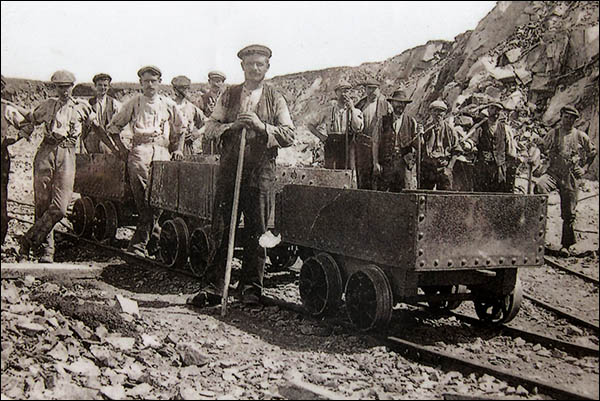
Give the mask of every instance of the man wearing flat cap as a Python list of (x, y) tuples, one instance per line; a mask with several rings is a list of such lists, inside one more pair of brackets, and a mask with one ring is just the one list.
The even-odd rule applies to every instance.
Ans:
[(380, 84), (375, 80), (371, 79), (362, 84), (365, 86), (366, 96), (358, 102), (356, 107), (363, 113), (364, 123), (363, 131), (356, 136), (355, 141), (355, 163), (358, 188), (363, 189), (376, 189), (376, 182), (375, 178), (381, 174), (381, 166), (379, 162), (379, 153), (378, 148), (379, 138), (382, 134), (384, 117), (388, 117), (393, 113), (393, 109), (385, 97), (381, 93), (379, 88)]
[[(576, 238), (574, 230), (576, 219), (576, 210), (578, 186), (578, 181), (595, 160), (597, 153), (594, 145), (584, 132), (574, 127), (575, 123), (580, 116), (578, 111), (575, 107), (568, 105), (561, 109), (560, 114), (561, 118), (557, 127), (548, 132), (541, 142), (540, 151), (549, 159), (546, 172), (539, 177), (534, 189), (535, 193), (546, 194), (558, 189), (561, 203), (561, 216), (563, 221), (560, 253), (564, 256), (569, 256), (573, 250), (572, 246), (576, 244)], [(539, 150), (532, 149), (530, 163), (534, 164), (539, 158)]]
[[(220, 96), (224, 89), (225, 85), (226, 75), (219, 71), (213, 70), (208, 73), (209, 90), (201, 96), (199, 106), (203, 111), (207, 118), (211, 115), (216, 105), (218, 97)], [(202, 145), (203, 154), (215, 154), (216, 152), (214, 141), (203, 138)]]
[(54, 73), (51, 78), (51, 82), (58, 96), (45, 101), (30, 112), (26, 117), (31, 124), (28, 131), (32, 132), (33, 126), (42, 125), (44, 129), (43, 139), (39, 146), (34, 159), (33, 173), (34, 179), (35, 223), (20, 240), (21, 245), (20, 252), (21, 257), (29, 258), (31, 249), (40, 256), (39, 262), (53, 263), (54, 253), (54, 226), (65, 216), (72, 196), (75, 174), (75, 162), (76, 146), (82, 131), (82, 127), (88, 116), (81, 104), (74, 100), (71, 94), (76, 77), (70, 72), (62, 70)]
[[(177, 76), (172, 79), (171, 83), (175, 92), (175, 102), (179, 110), (185, 119), (185, 123), (183, 128), (184, 142), (183, 155), (188, 156), (194, 154), (193, 145), (195, 140), (200, 137), (199, 129), (203, 126), (205, 119), (204, 112), (189, 100), (189, 91), (191, 83), (190, 79), (185, 76)], [(175, 150), (176, 143), (171, 143), (171, 150)]]
[(9, 101), (4, 99), (6, 83), (4, 76), (1, 76), (1, 92), (2, 96), (1, 103), (1, 193), (1, 240), (0, 245), (3, 244), (8, 230), (8, 225), (9, 219), (7, 211), (8, 185), (11, 160), (11, 156), (8, 148), (19, 140), (25, 136), (20, 130), (16, 138), (9, 133), (9, 125), (18, 130), (26, 124), (25, 114), (27, 114), (27, 110), (21, 108)]
[(330, 169), (349, 169), (353, 164), (351, 161), (353, 151), (351, 150), (353, 138), (362, 131), (364, 125), (362, 112), (355, 107), (350, 96), (351, 85), (347, 81), (342, 81), (335, 86), (336, 99), (335, 102), (326, 108), (321, 114), (316, 122), (308, 124), (308, 129), (324, 143), (324, 167)]
[[(184, 118), (172, 99), (158, 94), (158, 87), (161, 81), (162, 72), (156, 66), (146, 66), (139, 69), (138, 74), (143, 93), (130, 99), (113, 118), (106, 129), (118, 146), (127, 161), (130, 184), (138, 212), (139, 218), (136, 230), (128, 246), (128, 251), (141, 256), (149, 255), (154, 255), (158, 250), (158, 241), (160, 234), (160, 228), (157, 222), (161, 212), (155, 210), (149, 205), (146, 194), (148, 188), (151, 163), (157, 160), (162, 161), (171, 159), (178, 160), (183, 159), (184, 138), (181, 131), (184, 125)], [(132, 149), (128, 152), (120, 138), (120, 133), (127, 124), (131, 124), (132, 134)]]
[(211, 229), (211, 263), (206, 274), (208, 285), (190, 301), (197, 305), (220, 302), (224, 283), (229, 231), (233, 201), (233, 195), (242, 129), (247, 129), (239, 202), (239, 212), (243, 213), (246, 237), (244, 246), (240, 284), (242, 302), (249, 304), (258, 303), (262, 295), (266, 250), (259, 243), (259, 238), (266, 232), (271, 206), (272, 194), (276, 168), (275, 163), (279, 148), (291, 146), (295, 135), (295, 129), (284, 97), (271, 86), (263, 81), (270, 66), (271, 49), (261, 45), (250, 45), (237, 52), (245, 77), (245, 83), (228, 87), (219, 98), (213, 112), (206, 125), (207, 138), (216, 140), (221, 156), (218, 174)]
[(508, 166), (516, 157), (517, 150), (513, 130), (501, 114), (505, 107), (500, 100), (492, 99), (487, 106), (488, 116), (475, 130), (470, 139), (475, 152), (474, 171), (474, 192), (498, 192), (513, 193), (512, 183), (508, 178)]
[(448, 109), (447, 105), (441, 100), (435, 100), (430, 104), (429, 109), (430, 114), (425, 124), (424, 132), (421, 137), (422, 144), (421, 165), (421, 180), (419, 188), (427, 189), (448, 190), (453, 190), (453, 173), (451, 161), (457, 153), (458, 137), (456, 131), (446, 118), (445, 114)]
[(397, 90), (387, 100), (392, 105), (393, 113), (384, 117), (382, 131), (375, 145), (379, 152), (378, 157), (382, 171), (378, 181), (377, 189), (381, 191), (399, 192), (404, 189), (416, 189), (414, 174), (416, 163), (417, 129), (417, 123), (415, 119), (405, 113), (405, 108), (411, 101), (403, 90)]
[(116, 99), (108, 94), (111, 84), (112, 78), (109, 74), (103, 73), (99, 73), (92, 78), (96, 95), (89, 99), (89, 103), (94, 112), (96, 118), (84, 125), (81, 139), (86, 152), (89, 153), (109, 153), (114, 151), (115, 147), (110, 140), (106, 133), (106, 129), (112, 118), (121, 109), (121, 103)]

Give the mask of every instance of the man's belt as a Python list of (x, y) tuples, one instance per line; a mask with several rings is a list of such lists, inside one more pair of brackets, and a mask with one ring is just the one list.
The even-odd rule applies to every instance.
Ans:
[(56, 146), (64, 148), (74, 148), (76, 144), (76, 140), (73, 138), (66, 137), (62, 137), (56, 138), (55, 136), (49, 135), (45, 135), (43, 140), (42, 143), (43, 143), (50, 146)]
[(134, 136), (132, 139), (132, 145), (134, 146), (146, 144), (156, 144), (164, 146), (168, 146), (168, 139), (164, 138), (163, 134), (158, 134), (150, 136), (148, 135)]

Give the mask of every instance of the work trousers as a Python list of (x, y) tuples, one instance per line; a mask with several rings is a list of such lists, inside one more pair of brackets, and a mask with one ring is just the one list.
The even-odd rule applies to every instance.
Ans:
[(453, 173), (444, 168), (447, 166), (448, 162), (435, 159), (426, 159), (421, 166), (421, 177), (420, 188), (424, 189), (433, 190), (434, 188), (438, 190), (445, 190), (449, 191), (453, 189)]
[(83, 141), (83, 145), (87, 153), (102, 153), (107, 154), (112, 152), (110, 148), (104, 143), (100, 139), (96, 132), (92, 131), (88, 133), (88, 134)]
[[(334, 139), (328, 138), (324, 144), (324, 167), (328, 169), (346, 169), (346, 145), (345, 140), (341, 139)], [(351, 143), (349, 141), (348, 146), (348, 161), (347, 165), (350, 169), (350, 147)]]
[(357, 185), (359, 189), (374, 189), (373, 176), (373, 164), (372, 149), (371, 145), (366, 145), (360, 142), (356, 142), (355, 147), (355, 165), (357, 177)]
[(10, 159), (10, 154), (8, 150), (8, 146), (6, 144), (2, 144), (1, 151), (1, 209), (2, 207), (1, 216), (1, 244), (4, 244), (5, 238), (7, 234), (8, 230), (8, 225), (9, 219), (7, 211), (8, 184), (11, 160)]
[(415, 189), (414, 174), (415, 166), (409, 166), (406, 161), (404, 156), (399, 153), (396, 153), (388, 160), (382, 164), (382, 173), (378, 180), (377, 188), (379, 191), (400, 192), (404, 189)]
[[(568, 248), (572, 245), (576, 243), (576, 238), (574, 229), (576, 220), (576, 209), (578, 193), (577, 192), (577, 183), (573, 176), (566, 180), (555, 176), (551, 174), (546, 173), (539, 178), (534, 188), (534, 193), (539, 194), (548, 194), (558, 189), (560, 198), (561, 216), (563, 221), (562, 228), (562, 236), (561, 241), (562, 247)], [(576, 185), (572, 185), (573, 181)]]
[(35, 222), (25, 235), (31, 242), (34, 249), (42, 245), (43, 256), (54, 257), (54, 227), (62, 218), (66, 216), (67, 210), (72, 198), (76, 164), (75, 157), (76, 152), (74, 146), (63, 147), (44, 139), (40, 145), (36, 154), (33, 167), (34, 181)]
[[(506, 179), (502, 182), (499, 181), (498, 166), (494, 161), (487, 162), (482, 160), (477, 160), (474, 165), (474, 192), (489, 192), (512, 193), (512, 187), (510, 182)], [(506, 164), (503, 167), (505, 177), (507, 176), (506, 171)]]
[[(239, 288), (243, 290), (249, 287), (262, 294), (264, 272), (266, 257), (266, 249), (259, 245), (259, 239), (266, 232), (272, 200), (272, 187), (267, 183), (259, 183), (258, 187), (248, 186), (242, 181), (239, 200), (238, 213), (235, 224), (238, 224), (242, 213), (244, 217), (243, 254), (241, 276)], [(224, 283), (228, 246), (229, 234), (233, 204), (234, 182), (230, 177), (219, 176), (214, 202), (211, 230), (211, 249), (212, 253), (211, 266), (208, 270), (206, 280), (220, 291), (224, 288)]]
[(128, 251), (133, 251), (137, 250), (143, 252), (146, 247), (154, 248), (158, 246), (158, 241), (160, 237), (160, 227), (158, 222), (161, 212), (151, 207), (149, 203), (148, 195), (150, 178), (150, 174), (152, 161), (159, 160), (169, 160), (170, 156), (166, 147), (151, 143), (135, 145), (129, 154), (128, 161), (128, 170), (132, 192), (138, 213), (138, 221), (135, 232), (128, 246)]
[(453, 189), (457, 191), (465, 192), (469, 192), (473, 191), (474, 186), (473, 179), (473, 165), (470, 163), (461, 161), (457, 161), (454, 166), (453, 173)]

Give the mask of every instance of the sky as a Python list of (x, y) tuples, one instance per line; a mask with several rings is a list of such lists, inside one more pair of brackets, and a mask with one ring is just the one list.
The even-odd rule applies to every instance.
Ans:
[(194, 82), (206, 82), (208, 72), (216, 68), (227, 75), (227, 83), (243, 82), (243, 73), (236, 55), (239, 49), (254, 43), (268, 45), (273, 53), (267, 77), (339, 66), (357, 66), (365, 62), (382, 61), (431, 40), (452, 40), (459, 34), (474, 27), (495, 5), (496, 1), (416, 2), (171, 2), (39, 2), (1, 1), (1, 69), (3, 75), (9, 77), (48, 80), (55, 70), (66, 69), (74, 73), (78, 82), (90, 82), (93, 75), (99, 72), (109, 73), (115, 82), (134, 82), (138, 80), (136, 73), (141, 66), (151, 64), (158, 66), (163, 71), (163, 82), (169, 83), (173, 76), (186, 75)]

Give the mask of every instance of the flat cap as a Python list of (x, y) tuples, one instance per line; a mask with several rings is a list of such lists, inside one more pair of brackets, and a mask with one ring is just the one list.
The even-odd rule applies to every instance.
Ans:
[(344, 80), (340, 80), (335, 87), (334, 90), (345, 89), (351, 89), (352, 87), (352, 86), (348, 81)]
[(447, 111), (448, 108), (446, 104), (441, 100), (435, 100), (430, 104), (429, 108), (432, 109), (436, 108), (445, 111)]
[(208, 78), (221, 78), (224, 80), (226, 80), (226, 76), (223, 72), (215, 70), (208, 72)]
[(59, 70), (54, 73), (51, 77), (51, 82), (55, 84), (72, 84), (75, 82), (75, 78), (74, 74), (68, 71), (64, 70)]
[(406, 93), (402, 90), (397, 90), (395, 91), (394, 91), (391, 97), (386, 100), (391, 101), (404, 102), (408, 103), (413, 101), (406, 95)]
[(158, 67), (150, 65), (142, 67), (138, 70), (137, 75), (141, 78), (142, 75), (146, 72), (151, 72), (154, 74), (159, 76), (160, 77), (162, 76), (162, 72), (161, 71)]
[(364, 86), (375, 86), (379, 87), (381, 83), (376, 80), (371, 78), (369, 79), (368, 79), (361, 84)]
[(495, 106), (501, 109), (505, 109), (506, 108), (502, 102), (495, 100), (491, 100), (493, 101), (489, 102), (487, 106)]
[(255, 44), (244, 47), (244, 48), (237, 53), (238, 58), (243, 59), (243, 57), (253, 54), (260, 54), (268, 57), (269, 59), (272, 55), (272, 50), (267, 47), (263, 45)]
[(184, 87), (188, 87), (191, 85), (191, 81), (188, 77), (181, 75), (182, 76), (177, 76), (172, 79), (171, 83), (173, 86)]
[(568, 105), (561, 107), (561, 113), (570, 114), (576, 116), (578, 119), (580, 116), (580, 114), (576, 108), (572, 106)]
[(92, 80), (94, 84), (98, 81), (101, 80), (107, 80), (110, 82), (112, 81), (112, 77), (108, 74), (104, 73), (98, 73), (100, 74), (96, 74), (92, 79)]

